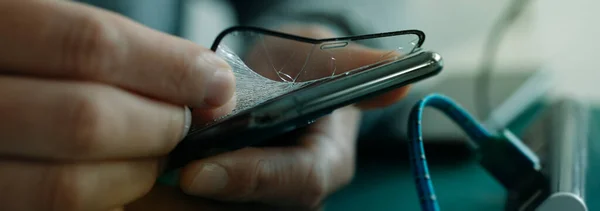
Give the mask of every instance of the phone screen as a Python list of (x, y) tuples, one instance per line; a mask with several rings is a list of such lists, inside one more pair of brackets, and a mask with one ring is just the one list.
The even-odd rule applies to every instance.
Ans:
[[(374, 94), (437, 74), (441, 68), (439, 55), (431, 52), (418, 51), (425, 36), (419, 31), (404, 31), (352, 37), (318, 40), (298, 37), (250, 28), (234, 28), (221, 34), (217, 39), (212, 49), (229, 63), (236, 77), (235, 108), (230, 114), (205, 125), (194, 126), (188, 134), (170, 155), (168, 167), (173, 168), (180, 167), (189, 161), (249, 146), (260, 144), (273, 136), (285, 133), (304, 126), (335, 109)], [(371, 52), (368, 58), (362, 52), (367, 49)], [(384, 49), (379, 46), (389, 46)]]
[[(205, 125), (196, 126), (194, 130), (212, 125), (236, 114), (252, 108), (265, 102), (302, 88), (316, 85), (337, 77), (371, 69), (377, 66), (397, 60), (417, 50), (423, 41), (423, 35), (417, 31), (410, 31), (331, 39), (313, 40), (249, 28), (240, 28), (222, 33), (213, 46), (213, 50), (232, 67), (236, 80), (236, 89), (235, 93), (236, 105), (234, 109), (230, 114)], [(363, 53), (367, 48), (369, 52), (368, 57)]]

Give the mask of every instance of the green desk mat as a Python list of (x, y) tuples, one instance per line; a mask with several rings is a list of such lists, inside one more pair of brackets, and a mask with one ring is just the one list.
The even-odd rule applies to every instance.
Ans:
[[(414, 182), (408, 165), (404, 163), (396, 163), (383, 160), (359, 161), (356, 176), (351, 184), (331, 196), (325, 206), (325, 211), (354, 211), (375, 210), (379, 211), (396, 210), (420, 210)], [(506, 191), (496, 182), (473, 160), (465, 160), (450, 164), (432, 164), (430, 168), (433, 182), (435, 186), (441, 209), (447, 211), (462, 210), (484, 210), (488, 211), (503, 210), (506, 195)], [(585, 199), (590, 211), (600, 210), (600, 170), (600, 114), (600, 110), (596, 109), (592, 113), (592, 130), (590, 135), (588, 172), (586, 184)], [(520, 132), (520, 127), (525, 126), (524, 122), (530, 118), (525, 118), (520, 122), (515, 123), (511, 128)], [(405, 154), (402, 150), (397, 154)]]

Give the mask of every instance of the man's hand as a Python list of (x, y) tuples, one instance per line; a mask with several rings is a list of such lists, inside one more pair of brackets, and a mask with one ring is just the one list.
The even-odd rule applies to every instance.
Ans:
[[(184, 168), (181, 173), (181, 188), (189, 194), (223, 201), (246, 202), (260, 202), (273, 205), (312, 207), (317, 206), (326, 196), (349, 182), (354, 175), (354, 165), (355, 145), (360, 117), (360, 109), (380, 107), (396, 102), (404, 96), (409, 88), (405, 87), (353, 106), (342, 108), (321, 119), (297, 136), (287, 136), (282, 139), (290, 139), (299, 140), (300, 146), (291, 147), (248, 148), (197, 161)], [(348, 57), (338, 57), (336, 63), (349, 67), (344, 69), (349, 70), (379, 61), (386, 52), (379, 51), (358, 46), (346, 49), (357, 59), (343, 59)], [(333, 36), (327, 30), (317, 27), (289, 27), (285, 31), (303, 36), (322, 38)], [(285, 55), (286, 48), (282, 48), (272, 55)], [(287, 50), (298, 50), (298, 48), (284, 45), (273, 45), (288, 47)], [(252, 65), (261, 66), (259, 62)], [(338, 52), (342, 54), (349, 52)]]
[(72, 2), (45, 0), (23, 0), (19, 1), (0, 1), (0, 202), (3, 210), (11, 211), (30, 210), (94, 210), (103, 211), (117, 209), (147, 194), (153, 186), (160, 169), (160, 160), (172, 150), (185, 133), (186, 113), (183, 105), (201, 109), (216, 116), (226, 113), (227, 109), (220, 108), (230, 101), (235, 85), (230, 67), (212, 52), (189, 42), (151, 30), (115, 14)]

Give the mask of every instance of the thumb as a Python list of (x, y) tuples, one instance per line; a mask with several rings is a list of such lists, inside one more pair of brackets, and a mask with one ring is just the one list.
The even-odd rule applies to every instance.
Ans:
[(274, 205), (291, 206), (313, 206), (317, 203), (327, 194), (329, 177), (322, 174), (329, 171), (323, 168), (323, 163), (319, 163), (314, 155), (309, 155), (308, 151), (295, 150), (291, 148), (273, 148), (267, 149), (247, 148), (242, 150), (224, 154), (188, 165), (181, 173), (181, 188), (187, 193), (192, 195), (211, 198), (224, 201), (245, 202), (261, 202)]

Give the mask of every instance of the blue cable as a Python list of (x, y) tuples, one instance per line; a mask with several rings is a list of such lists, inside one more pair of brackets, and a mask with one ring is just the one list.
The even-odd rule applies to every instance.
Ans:
[(436, 197), (432, 181), (430, 176), (423, 143), (422, 128), (422, 119), (424, 107), (433, 107), (444, 113), (460, 126), (470, 139), (477, 142), (488, 139), (493, 137), (492, 134), (479, 123), (463, 108), (448, 97), (438, 94), (432, 94), (425, 97), (416, 104), (412, 109), (409, 118), (408, 126), (409, 152), (411, 166), (415, 179), (421, 207), (422, 211), (439, 211), (440, 209)]

